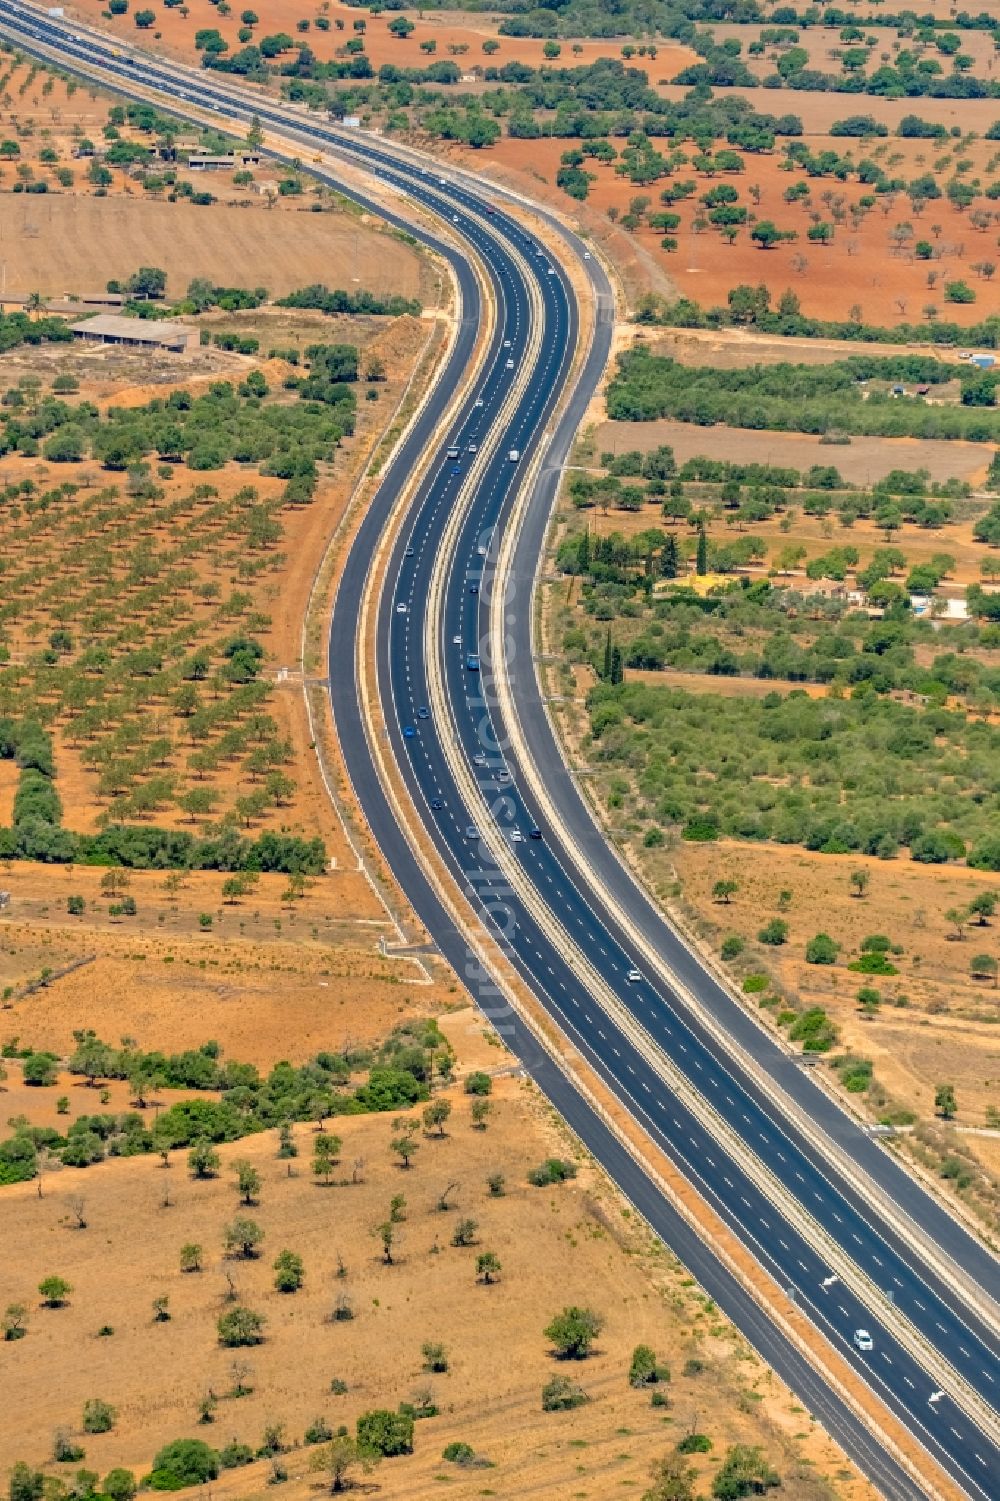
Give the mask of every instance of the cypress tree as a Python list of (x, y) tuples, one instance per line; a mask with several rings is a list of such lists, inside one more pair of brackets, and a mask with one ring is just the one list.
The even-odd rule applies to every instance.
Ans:
[(609, 674), (611, 685), (618, 685), (622, 683), (624, 679), (624, 670), (622, 652), (616, 644), (612, 649)]
[(696, 573), (700, 576), (706, 575), (708, 571), (708, 550), (707, 537), (703, 523), (699, 528), (697, 547), (696, 566)]
[(602, 675), (605, 680), (611, 680), (612, 674), (613, 652), (612, 646), (611, 631), (610, 626), (607, 632), (605, 646), (603, 671)]
[(676, 539), (673, 534), (667, 534), (660, 559), (660, 575), (665, 578), (673, 578), (677, 577), (678, 561), (678, 556)]

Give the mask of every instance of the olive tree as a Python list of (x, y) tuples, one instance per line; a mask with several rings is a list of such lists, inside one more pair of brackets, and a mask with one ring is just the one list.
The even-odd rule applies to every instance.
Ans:
[(591, 1346), (603, 1327), (603, 1318), (593, 1310), (573, 1305), (567, 1307), (551, 1321), (544, 1331), (545, 1336), (551, 1342), (560, 1358), (567, 1359), (583, 1359), (589, 1354)]

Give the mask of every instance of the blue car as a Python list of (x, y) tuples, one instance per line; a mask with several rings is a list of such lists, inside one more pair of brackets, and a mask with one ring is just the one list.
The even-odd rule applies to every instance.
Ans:
[(429, 717), (429, 710), (425, 707), (421, 706), (417, 712), (417, 717), (422, 720), (427, 720)]
[(414, 738), (416, 734), (415, 728), (411, 725), (406, 725), (403, 729), (403, 734), (404, 738)]
[(467, 670), (471, 672), (478, 672), (480, 669), (480, 659), (478, 655), (473, 653), (468, 653), (466, 662)]

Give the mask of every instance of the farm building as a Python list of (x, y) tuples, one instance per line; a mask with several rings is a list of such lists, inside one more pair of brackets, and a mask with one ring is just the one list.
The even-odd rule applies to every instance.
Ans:
[(197, 329), (179, 322), (136, 319), (120, 316), (105, 314), (71, 325), (71, 330), (76, 338), (113, 345), (164, 350), (182, 353), (199, 346), (199, 334)]
[(235, 154), (215, 155), (200, 153), (193, 153), (188, 156), (187, 166), (193, 170), (231, 170), (237, 167), (245, 168), (260, 165), (260, 153), (249, 151), (241, 151)]

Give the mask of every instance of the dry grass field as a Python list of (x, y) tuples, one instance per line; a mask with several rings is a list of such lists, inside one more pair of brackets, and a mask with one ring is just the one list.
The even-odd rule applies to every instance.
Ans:
[[(957, 1087), (959, 1124), (983, 1126), (987, 1107), (1000, 1105), (1000, 991), (969, 976), (968, 961), (974, 951), (996, 949), (996, 923), (967, 925), (962, 940), (944, 914), (984, 889), (1000, 894), (997, 876), (962, 868), (929, 870), (911, 861), (883, 862), (772, 847), (757, 852), (723, 842), (713, 849), (680, 842), (664, 857), (649, 857), (654, 879), (664, 882), (674, 874), (681, 884), (681, 897), (702, 926), (720, 939), (732, 931), (749, 943), (748, 968), (762, 967), (772, 974), (778, 991), (827, 1008), (842, 1028), (844, 1048), (875, 1058), (877, 1074), (896, 1098), (909, 1102), (924, 1118), (933, 1115), (933, 1091), (945, 1073)], [(847, 964), (857, 959), (862, 939), (871, 931), (886, 932), (904, 952), (891, 958), (900, 973), (886, 981), (849, 972)], [(833, 966), (808, 965), (804, 960), (805, 941), (824, 930), (841, 946), (840, 960)], [(775, 949), (756, 943), (756, 933), (766, 918), (782, 911), (790, 928), (787, 944)], [(885, 999), (876, 1017), (863, 1017), (856, 1001), (857, 990), (868, 983), (882, 989)], [(711, 897), (716, 881), (736, 878), (740, 888), (726, 904)], [(863, 899), (854, 894), (849, 875), (861, 865), (870, 873), (870, 884)]]
[[(278, 1467), (289, 1476), (284, 1494), (303, 1498), (317, 1489), (303, 1432), (316, 1420), (351, 1426), (363, 1411), (432, 1396), (438, 1415), (417, 1422), (413, 1456), (382, 1463), (364, 1488), (384, 1498), (529, 1494), (543, 1501), (640, 1493), (652, 1463), (692, 1429), (708, 1434), (713, 1448), (692, 1461), (706, 1484), (732, 1442), (760, 1443), (796, 1501), (870, 1501), (871, 1492), (685, 1276), (667, 1249), (652, 1240), (585, 1159), (575, 1180), (558, 1188), (530, 1188), (526, 1170), (546, 1155), (574, 1156), (573, 1146), (526, 1083), (498, 1077), (486, 1130), (473, 1129), (461, 1086), (448, 1093), (454, 1109), (443, 1136), (423, 1134), (413, 1168), (401, 1170), (388, 1148), (393, 1126), (385, 1116), (336, 1120), (346, 1183), (322, 1187), (310, 1172), (314, 1127), (296, 1127), (297, 1158), (279, 1162), (274, 1132), (223, 1147), (220, 1177), (194, 1183), (179, 1152), (165, 1171), (156, 1157), (46, 1174), (40, 1198), (33, 1183), (5, 1190), (0, 1303), (27, 1303), (27, 1336), (7, 1347), (8, 1401), (0, 1468), (22, 1457), (56, 1475), (67, 1469), (48, 1458), (57, 1427), (79, 1436), (89, 1466), (103, 1474), (117, 1464), (145, 1474), (159, 1446), (181, 1436), (261, 1447), (268, 1427), (279, 1427), (281, 1452), (221, 1476), (212, 1493), (247, 1498), (265, 1494)], [(606, 1321), (592, 1356), (569, 1367), (554, 1361), (542, 1331), (555, 1312), (573, 1302), (592, 1307)], [(250, 1350), (223, 1350), (215, 1330), (231, 1282), (241, 1301), (266, 1317), (264, 1343)], [(507, 1061), (484, 1038), (471, 1012), (445, 1020), (461, 1066), (496, 1069)], [(627, 1384), (631, 1350), (646, 1342), (671, 1369), (663, 1408)], [(223, 1228), (242, 1212), (264, 1230), (261, 1254), (253, 1261), (223, 1256)], [(558, 1373), (578, 1381), (590, 1400), (573, 1412), (542, 1413), (541, 1386)], [(283, 1247), (302, 1256), (306, 1281), (294, 1295), (274, 1291), (272, 1261)], [(114, 1429), (96, 1436), (80, 1433), (83, 1403), (96, 1396), (116, 1408)], [(241, 1158), (260, 1171), (259, 1205), (240, 1207), (231, 1168)], [(374, 1228), (386, 1219), (394, 1195), (402, 1195), (392, 1266), (384, 1264)], [(36, 1284), (54, 1272), (72, 1284), (66, 1307), (39, 1308)], [(443, 1446), (457, 1439), (471, 1445), (492, 1468), (468, 1470), (441, 1460)], [(500, 1279), (489, 1287), (476, 1280), (476, 1256), (486, 1248), (500, 1257)], [(447, 1372), (428, 1376), (420, 1348), (428, 1340), (445, 1346)], [(12, 1079), (9, 1102), (37, 1113), (36, 1098), (62, 1090), (19, 1092)], [(180, 1247), (202, 1246), (202, 1270), (180, 1272)], [(475, 1220), (471, 1247), (451, 1244), (462, 1219)], [(168, 1321), (154, 1321), (153, 1299), (167, 1298)], [(72, 1108), (93, 1091), (70, 1080)], [(351, 1320), (330, 1318), (338, 1301), (350, 1307)], [(488, 1191), (487, 1176), (502, 1173), (502, 1194)], [(206, 1397), (211, 1422), (198, 1420)], [(81, 1208), (88, 1228), (74, 1229)]]
[[(73, 1049), (73, 1030), (86, 1026), (112, 1041), (129, 1032), (151, 1048), (190, 1047), (216, 1037), (228, 1055), (265, 1066), (281, 1055), (300, 1061), (323, 1047), (341, 1048), (378, 1039), (406, 1016), (444, 1004), (455, 991), (439, 970), (411, 957), (383, 957), (375, 947), (382, 936), (392, 944), (396, 936), (381, 901), (351, 862), (307, 883), (302, 896), (290, 896), (286, 877), (266, 875), (236, 901), (223, 894), (223, 874), (132, 871), (126, 888), (138, 907), (134, 917), (111, 917), (100, 869), (37, 866), (18, 861), (0, 871), (0, 884), (11, 896), (0, 920), (0, 1041), (19, 1034), (24, 1042), (62, 1055)], [(84, 897), (84, 914), (70, 917), (66, 905), (70, 896)], [(45, 970), (53, 976), (42, 989), (28, 990)]]
[(822, 444), (817, 436), (714, 426), (709, 432), (695, 425), (664, 419), (651, 422), (606, 422), (598, 427), (595, 437), (598, 452), (619, 453), (635, 449), (647, 451), (665, 443), (673, 447), (679, 464), (704, 453), (739, 455), (741, 462), (793, 467), (804, 471), (816, 464), (834, 463), (846, 480), (859, 486), (874, 485), (893, 469), (926, 469), (934, 483), (954, 479), (981, 487), (994, 452), (991, 445), (928, 439), (853, 437), (849, 445), (832, 448)]
[[(47, 298), (102, 291), (109, 279), (125, 279), (140, 265), (161, 265), (169, 258), (168, 296), (180, 298), (193, 278), (206, 278), (220, 286), (266, 287), (273, 298), (312, 283), (431, 300), (432, 286), (426, 262), (416, 251), (370, 217), (322, 188), (318, 194), (280, 196), (276, 184), (288, 172), (265, 158), (245, 182), (233, 183), (231, 173), (189, 171), (184, 153), (176, 167), (178, 182), (209, 193), (218, 201), (206, 207), (170, 198), (165, 187), (156, 183), (158, 163), (152, 162), (153, 186), (148, 190), (128, 165), (107, 167), (111, 180), (99, 191), (89, 174), (92, 158), (79, 156), (82, 141), (89, 140), (100, 149), (113, 98), (25, 63), (0, 58), (0, 137), (17, 148), (0, 162), (0, 228), (7, 294), (38, 292)], [(119, 133), (123, 140), (152, 149), (156, 139), (124, 125)], [(41, 181), (49, 189), (43, 195), (10, 190)], [(312, 203), (322, 203), (324, 213), (311, 213)]]
[(422, 293), (421, 259), (410, 247), (388, 234), (380, 234), (361, 216), (266, 207), (259, 199), (243, 207), (222, 203), (207, 208), (121, 196), (46, 195), (43, 199), (0, 193), (0, 231), (7, 268), (7, 289), (37, 291), (48, 297), (101, 291), (109, 278), (125, 279), (140, 265), (162, 265), (169, 247), (168, 295), (180, 298), (193, 278), (206, 277), (216, 285), (265, 286), (274, 298), (313, 283), (418, 298)]

